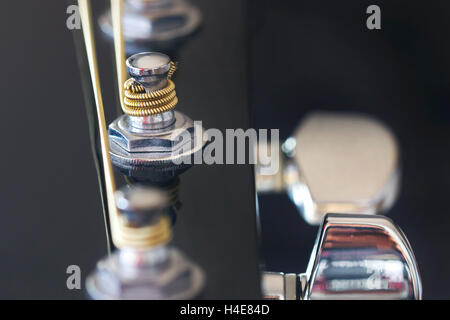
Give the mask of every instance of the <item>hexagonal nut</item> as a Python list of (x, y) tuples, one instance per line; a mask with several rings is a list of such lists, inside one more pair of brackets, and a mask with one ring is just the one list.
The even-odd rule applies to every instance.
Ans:
[(194, 125), (192, 120), (179, 112), (175, 112), (175, 123), (168, 127), (155, 130), (140, 130), (132, 127), (129, 123), (127, 115), (123, 115), (110, 124), (109, 129), (109, 137), (111, 142), (115, 143), (129, 153), (172, 153), (187, 144), (192, 142), (194, 130)]
[(109, 300), (113, 299), (126, 300), (130, 299), (135, 300), (153, 300), (192, 299), (198, 296), (203, 288), (205, 280), (203, 271), (195, 264), (188, 259), (175, 248), (171, 248), (168, 261), (160, 265), (152, 267), (144, 267), (122, 266), (119, 260), (119, 256), (118, 251), (100, 261), (95, 272), (88, 277), (86, 287), (91, 298), (99, 300)]

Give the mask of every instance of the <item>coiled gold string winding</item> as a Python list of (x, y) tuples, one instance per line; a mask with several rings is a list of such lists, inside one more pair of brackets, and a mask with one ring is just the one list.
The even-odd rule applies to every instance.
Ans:
[(138, 228), (132, 226), (128, 226), (124, 220), (121, 226), (121, 230), (122, 242), (123, 246), (138, 248), (145, 248), (163, 245), (169, 242), (172, 238), (172, 231), (169, 218), (166, 216), (162, 216), (158, 221), (158, 222), (150, 226)]
[(178, 99), (176, 95), (175, 86), (171, 78), (176, 69), (175, 63), (171, 61), (171, 63), (167, 78), (167, 84), (164, 88), (151, 92), (147, 92), (143, 86), (131, 78), (125, 81), (124, 86), (124, 95), (122, 107), (124, 113), (130, 116), (137, 116), (141, 117), (159, 114), (173, 109), (178, 104)]

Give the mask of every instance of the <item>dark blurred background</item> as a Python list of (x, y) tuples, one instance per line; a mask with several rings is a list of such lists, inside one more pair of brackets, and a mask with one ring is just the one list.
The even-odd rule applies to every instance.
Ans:
[[(449, 193), (450, 189), (450, 35), (450, 3), (446, 1), (366, 1), (362, 0), (336, 1), (329, 0), (313, 1), (301, 1), (251, 0), (249, 7), (249, 26), (250, 98), (254, 125), (259, 128), (279, 128), (282, 139), (289, 136), (305, 114), (313, 110), (339, 110), (363, 112), (374, 116), (386, 123), (398, 137), (401, 150), (403, 175), (400, 195), (395, 205), (388, 214), (405, 232), (415, 252), (422, 278), (424, 299), (450, 299), (450, 255), (448, 235), (450, 227)], [(301, 272), (305, 270), (318, 228), (306, 225), (286, 195), (260, 196), (260, 210), (266, 267), (273, 271)], [(377, 4), (381, 9), (381, 30), (366, 29), (367, 6)]]

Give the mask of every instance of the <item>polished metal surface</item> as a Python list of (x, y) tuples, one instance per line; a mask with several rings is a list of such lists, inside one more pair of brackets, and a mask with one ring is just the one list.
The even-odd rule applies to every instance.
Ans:
[(128, 127), (131, 132), (135, 132), (137, 133), (141, 132), (145, 132), (145, 130), (155, 130), (165, 128), (175, 123), (175, 115), (173, 110), (169, 111), (155, 115), (139, 117), (137, 116), (128, 116), (126, 120), (128, 123), (129, 127)]
[(421, 280), (414, 255), (409, 242), (399, 228), (394, 225), (391, 220), (383, 216), (348, 215), (342, 214), (327, 214), (324, 219), (317, 238), (306, 273), (307, 281), (304, 298), (312, 300), (323, 299), (422, 299)]
[(407, 239), (398, 227), (388, 218), (376, 215), (370, 216), (350, 214), (329, 214), (325, 216), (312, 252), (309, 264), (306, 273), (297, 273), (267, 272), (263, 274), (263, 290), (265, 299), (286, 300), (415, 300), (422, 298), (421, 279), (413, 252)]
[(167, 76), (171, 67), (170, 58), (165, 54), (157, 52), (143, 52), (130, 56), (126, 61), (126, 67), (129, 75), (133, 78), (145, 88), (147, 92), (155, 91), (163, 88), (167, 83)]
[[(169, 172), (171, 167), (175, 170), (182, 170), (193, 164), (193, 156), (196, 152), (201, 151), (206, 142), (203, 138), (203, 129), (201, 125), (195, 124), (188, 116), (176, 111), (170, 110), (146, 116), (133, 116), (126, 114), (119, 117), (110, 124), (109, 129), (110, 154), (112, 163), (126, 174), (132, 177), (137, 168), (163, 168)], [(164, 54), (156, 52), (143, 52), (130, 56), (126, 61), (127, 71), (134, 80), (145, 88), (146, 92), (151, 94), (166, 87), (168, 83), (169, 72), (172, 66), (170, 58)]]
[(116, 193), (116, 204), (121, 213), (123, 219), (127, 225), (136, 228), (133, 232), (146, 232), (148, 237), (156, 239), (153, 244), (146, 247), (137, 247), (130, 245), (121, 248), (98, 262), (96, 270), (87, 278), (86, 287), (91, 298), (100, 300), (107, 299), (143, 299), (147, 300), (190, 299), (197, 297), (203, 288), (205, 280), (203, 271), (195, 264), (177, 250), (169, 245), (170, 235), (169, 226), (160, 220), (166, 215), (170, 204), (168, 195), (158, 189), (135, 185), (121, 187)]
[[(179, 46), (181, 42), (198, 28), (201, 21), (201, 12), (187, 1), (183, 0), (125, 0), (123, 19), (123, 32), (125, 41), (132, 44), (147, 43), (160, 50), (166, 48), (171, 48), (175, 46)], [(108, 36), (112, 37), (113, 29), (112, 31), (111, 15), (109, 11), (103, 14), (99, 20), (100, 27)]]
[(297, 300), (301, 298), (300, 276), (294, 273), (270, 272), (264, 272), (263, 275), (262, 284), (264, 296), (264, 299), (271, 300)]
[[(186, 131), (193, 134), (194, 128), (194, 124), (191, 119), (179, 112), (175, 112), (173, 124), (166, 127), (155, 129), (150, 129), (136, 128), (129, 120), (129, 115), (122, 115), (110, 124), (109, 129), (109, 133), (110, 141), (116, 144), (129, 153), (135, 153), (150, 152), (148, 153), (164, 152), (170, 155), (175, 150), (182, 147), (185, 143), (189, 143), (189, 136), (184, 136)], [(139, 156), (137, 153), (133, 156)], [(148, 116), (151, 117), (158, 117), (156, 116)]]
[(153, 222), (163, 214), (163, 210), (166, 210), (169, 205), (168, 195), (157, 188), (149, 188), (148, 186), (130, 185), (131, 186), (126, 186), (116, 192), (116, 204), (122, 215), (126, 216), (127, 223), (134, 226), (141, 226), (149, 224)]
[(115, 120), (109, 127), (110, 150), (111, 160), (116, 167), (127, 169), (134, 167), (142, 167), (175, 166), (174, 162), (178, 160), (180, 164), (186, 159), (185, 163), (194, 163), (190, 160), (195, 153), (201, 151), (204, 145), (203, 139), (200, 141), (193, 139), (194, 133), (198, 133), (203, 132), (203, 128), (181, 113), (175, 111), (175, 121), (173, 125), (159, 130), (142, 130), (139, 134), (134, 132), (128, 125), (126, 119), (128, 116), (124, 115)]
[[(296, 141), (295, 163), (298, 167), (299, 180), (288, 187), (289, 194), (298, 207), (305, 201), (313, 200), (311, 204), (304, 203), (303, 216), (309, 223), (319, 223), (325, 213), (362, 213), (373, 214), (385, 211), (391, 207), (396, 197), (399, 186), (399, 153), (396, 140), (390, 130), (378, 121), (366, 115), (347, 113), (313, 113), (305, 118), (294, 133)], [(306, 185), (309, 195), (304, 195), (302, 185)]]

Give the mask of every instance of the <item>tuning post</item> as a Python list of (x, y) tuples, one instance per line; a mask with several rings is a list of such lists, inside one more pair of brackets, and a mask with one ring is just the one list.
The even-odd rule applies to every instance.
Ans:
[(400, 182), (400, 158), (397, 142), (392, 132), (384, 125), (372, 117), (360, 114), (332, 112), (315, 112), (306, 116), (292, 135), (282, 145), (277, 154), (272, 155), (272, 159), (280, 164), (278, 172), (269, 176), (259, 175), (261, 163), (256, 166), (256, 188), (259, 193), (286, 191), (306, 222), (315, 225), (319, 224), (326, 213), (348, 213), (371, 214), (383, 213), (392, 207), (398, 193)]
[[(124, 38), (127, 43), (126, 49), (130, 53), (140, 47), (149, 47), (155, 50), (174, 50), (181, 46), (198, 28), (201, 22), (201, 12), (187, 1), (183, 0), (126, 0), (124, 3), (124, 10), (122, 19), (123, 23), (123, 32)], [(111, 18), (111, 13), (107, 11), (100, 17), (99, 22), (102, 31), (107, 35), (113, 37), (113, 28)]]
[[(180, 112), (172, 110), (179, 104), (175, 89), (175, 85), (171, 78), (177, 67), (166, 54), (154, 52), (144, 52), (129, 57), (126, 62), (127, 70), (131, 77), (124, 84), (122, 108), (125, 114), (121, 116), (109, 125), (110, 154), (113, 164), (129, 176), (141, 170), (150, 169), (154, 174), (174, 176), (191, 166), (194, 153), (202, 150), (205, 142), (201, 133), (204, 129), (199, 125), (195, 124), (190, 118)], [(144, 175), (149, 176), (148, 172)]]
[(171, 237), (171, 226), (166, 214), (166, 210), (169, 205), (169, 196), (157, 189), (140, 186), (127, 186), (116, 192), (116, 203), (121, 215), (122, 222), (136, 233), (146, 233), (146, 244), (129, 241), (114, 253), (99, 262), (95, 271), (87, 280), (87, 289), (92, 299), (123, 299), (157, 299), (161, 300), (174, 299), (191, 299), (196, 297), (200, 294), (204, 284), (204, 273), (198, 266), (187, 258), (178, 250), (169, 245)]

